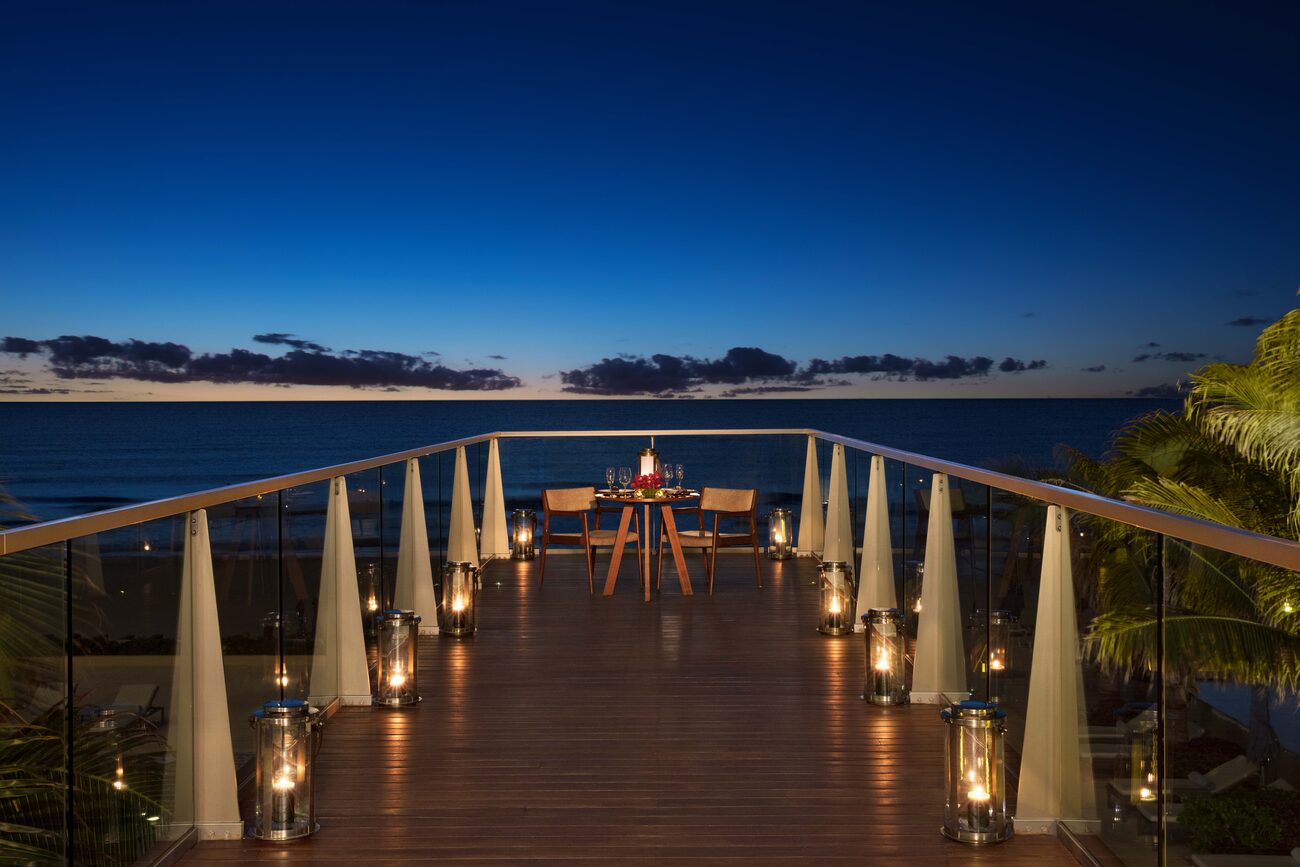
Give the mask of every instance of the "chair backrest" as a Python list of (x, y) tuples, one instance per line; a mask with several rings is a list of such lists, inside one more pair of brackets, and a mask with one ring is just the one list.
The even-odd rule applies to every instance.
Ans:
[(757, 489), (731, 489), (706, 487), (701, 490), (700, 508), (707, 511), (736, 512), (752, 512), (756, 507)]
[(580, 512), (592, 509), (595, 501), (595, 486), (584, 487), (543, 490), (542, 495), (543, 509), (547, 512)]

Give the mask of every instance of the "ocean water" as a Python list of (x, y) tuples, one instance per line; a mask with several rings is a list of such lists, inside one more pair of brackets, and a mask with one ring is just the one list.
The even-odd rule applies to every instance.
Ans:
[[(0, 483), (39, 519), (47, 520), (404, 450), (495, 430), (705, 429), (810, 427), (964, 463), (1005, 469), (1017, 461), (1030, 466), (1052, 465), (1056, 446), (1064, 442), (1093, 455), (1103, 453), (1114, 431), (1131, 418), (1158, 407), (1175, 408), (1177, 401), (1124, 399), (962, 400), (685, 400), (169, 403), (0, 403)], [(598, 483), (608, 463), (630, 463), (635, 451), (629, 442), (603, 439), (580, 444), (574, 440), (510, 444), (504, 449), (508, 498), (543, 483)], [(791, 441), (778, 456), (753, 444), (737, 449), (722, 441), (660, 441), (662, 455), (688, 466), (688, 482), (721, 484), (737, 477), (738, 465), (767, 462), (785, 464), (765, 478), (766, 485), (797, 485), (802, 473), (802, 445)]]

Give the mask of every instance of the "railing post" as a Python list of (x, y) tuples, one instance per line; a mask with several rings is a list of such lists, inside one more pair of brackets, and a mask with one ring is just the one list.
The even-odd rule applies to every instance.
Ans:
[(406, 463), (404, 496), (396, 580), (393, 601), (394, 608), (414, 611), (422, 617), (420, 634), (437, 634), (437, 606), (434, 588), (427, 527), (418, 458), (409, 458)]
[(911, 700), (915, 703), (937, 704), (966, 697), (969, 693), (964, 653), (962, 616), (957, 580), (955, 548), (952, 521), (949, 478), (944, 473), (934, 473), (932, 483), (921, 593), (917, 643)]
[(892, 544), (889, 525), (887, 490), (885, 475), (885, 459), (879, 455), (871, 457), (860, 569), (858, 577), (859, 587), (854, 631), (861, 631), (865, 628), (861, 619), (869, 609), (888, 609), (897, 607)]
[(175, 815), (184, 823), (191, 815), (200, 840), (239, 839), (242, 833), (219, 622), (206, 509), (187, 514), (176, 652), (171, 691), (171, 719), (167, 727), (168, 749), (176, 758), (169, 766), (174, 774)]
[(1016, 833), (1053, 833), (1060, 819), (1097, 820), (1091, 761), (1081, 754), (1081, 736), (1084, 732), (1084, 697), (1070, 552), (1068, 512), (1060, 506), (1048, 506), (1039, 593), (1015, 820)]
[(822, 509), (822, 495), (816, 450), (816, 439), (810, 435), (807, 439), (807, 447), (797, 546), (797, 555), (803, 557), (820, 555), (824, 545), (824, 533)]
[(477, 567), (479, 563), (478, 547), (476, 543), (474, 519), (466, 454), (465, 449), (462, 445), (456, 449), (452, 494), (447, 558), (449, 562), (470, 562)]
[(359, 592), (345, 476), (331, 479), (323, 550), (315, 642), (311, 671), (310, 700), (313, 704), (325, 704), (337, 696), (342, 705), (368, 705), (372, 700), (363, 629), (361, 620)]
[(823, 561), (844, 562), (851, 574), (856, 561), (851, 521), (844, 445), (835, 442), (832, 447), (831, 469), (828, 484), (828, 499), (823, 556)]
[(481, 549), (480, 553), (483, 558), (508, 557), (511, 550), (507, 529), (502, 477), (499, 450), (499, 439), (493, 438), (490, 442), (486, 473), (482, 522)]

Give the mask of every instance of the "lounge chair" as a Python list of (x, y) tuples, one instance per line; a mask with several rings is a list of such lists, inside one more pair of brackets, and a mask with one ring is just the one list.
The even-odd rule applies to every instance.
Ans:
[(166, 711), (164, 707), (155, 703), (159, 687), (155, 684), (127, 684), (120, 687), (114, 701), (105, 706), (121, 713), (133, 714), (142, 720), (147, 720), (156, 713), (160, 724), (166, 724)]

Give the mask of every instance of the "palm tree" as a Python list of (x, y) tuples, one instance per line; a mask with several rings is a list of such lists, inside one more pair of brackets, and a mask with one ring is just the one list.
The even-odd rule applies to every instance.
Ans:
[[(1297, 308), (1266, 329), (1258, 339), (1254, 358), (1248, 365), (1210, 364), (1192, 376), (1190, 393), (1181, 412), (1156, 411), (1139, 418), (1118, 434), (1104, 462), (1065, 449), (1073, 483), (1105, 495), (1268, 535), (1294, 539), (1300, 536), (1300, 312)], [(1300, 686), (1300, 574), (1171, 539), (1164, 544), (1164, 672), (1172, 696), (1189, 696), (1201, 678), (1290, 691)], [(1160, 588), (1155, 585), (1157, 548), (1150, 533), (1096, 518), (1089, 521), (1096, 536), (1096, 555), (1092, 559), (1101, 612), (1092, 622), (1086, 639), (1095, 658), (1108, 669), (1156, 670), (1160, 624), (1155, 615)], [(1180, 714), (1170, 714), (1176, 732)]]

